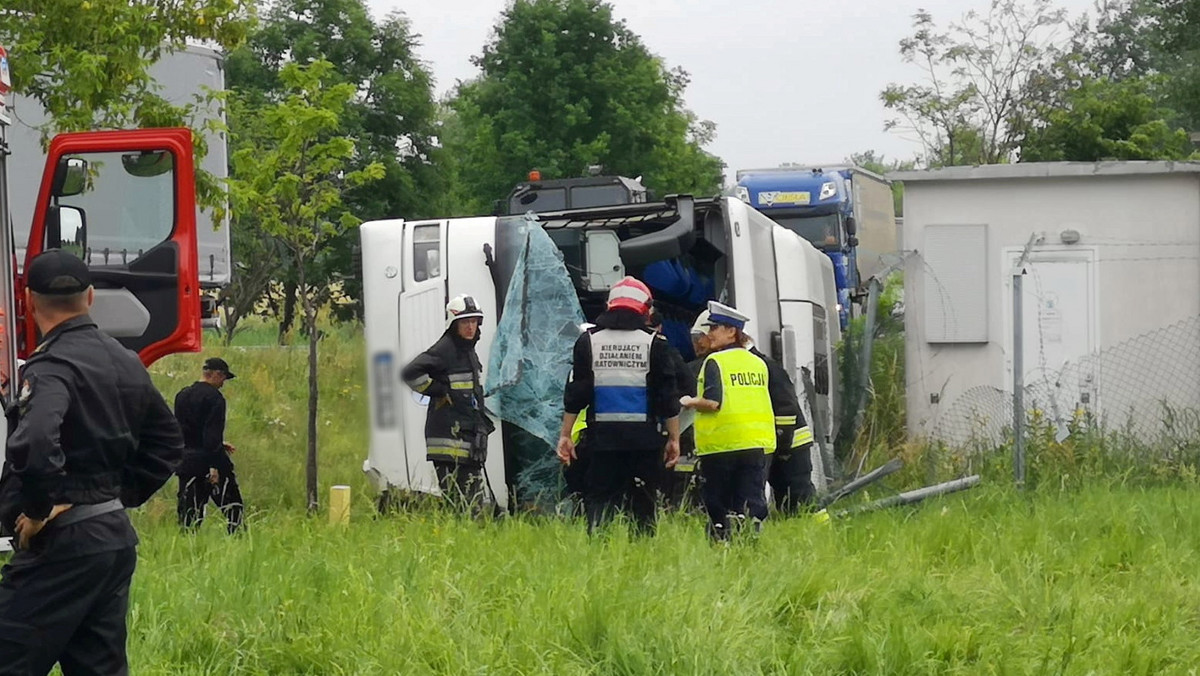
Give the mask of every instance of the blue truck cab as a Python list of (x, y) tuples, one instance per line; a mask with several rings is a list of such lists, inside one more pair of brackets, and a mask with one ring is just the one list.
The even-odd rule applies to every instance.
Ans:
[[(843, 330), (848, 326), (852, 306), (864, 284), (859, 264), (866, 263), (867, 275), (872, 274), (878, 257), (895, 250), (895, 219), (889, 180), (857, 167), (841, 166), (833, 168), (786, 166), (781, 168), (738, 171), (734, 195), (776, 222), (801, 236), (827, 255), (833, 263), (839, 305), (838, 312)], [(863, 257), (860, 245), (861, 230), (871, 234), (871, 242), (880, 244)]]

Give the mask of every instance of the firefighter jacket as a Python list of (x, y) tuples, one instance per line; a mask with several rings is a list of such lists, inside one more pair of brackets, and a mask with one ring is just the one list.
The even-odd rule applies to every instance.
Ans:
[(796, 390), (792, 381), (787, 372), (779, 362), (767, 356), (754, 347), (750, 347), (749, 352), (760, 358), (766, 365), (769, 376), (769, 393), (775, 414), (776, 436), (776, 446), (764, 450), (769, 454), (777, 450), (782, 453), (794, 448), (802, 448), (813, 443), (813, 436), (804, 418)]
[(414, 390), (429, 397), (425, 429), (428, 460), (439, 462), (458, 462), (483, 463), (486, 459), (487, 437), (495, 428), (485, 412), (480, 363), (475, 347), (479, 337), (469, 341), (457, 336), (453, 323), (436, 343), (403, 368), (401, 378)]
[(769, 392), (769, 374), (764, 361), (744, 348), (733, 347), (715, 351), (707, 357), (698, 382), (698, 389), (704, 398), (721, 404), (717, 412), (696, 411), (695, 434), (697, 455), (702, 456), (746, 450), (772, 448), (776, 442), (775, 417)]
[(678, 416), (679, 406), (675, 375), (666, 339), (645, 327), (644, 317), (630, 310), (614, 309), (597, 317), (596, 325), (578, 338), (573, 351), (572, 371), (564, 392), (564, 408), (569, 413), (579, 413), (585, 409), (589, 449), (594, 452), (628, 449), (661, 449), (664, 444), (661, 421)]

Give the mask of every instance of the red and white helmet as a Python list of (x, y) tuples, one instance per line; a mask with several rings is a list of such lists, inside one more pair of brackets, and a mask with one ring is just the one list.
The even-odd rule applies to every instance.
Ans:
[(607, 309), (622, 308), (630, 309), (642, 315), (647, 315), (651, 307), (652, 295), (648, 287), (640, 281), (630, 276), (626, 276), (611, 288), (608, 296)]
[(449, 328), (457, 319), (476, 318), (482, 319), (484, 316), (479, 306), (473, 297), (469, 295), (460, 295), (450, 300), (446, 307), (446, 327)]

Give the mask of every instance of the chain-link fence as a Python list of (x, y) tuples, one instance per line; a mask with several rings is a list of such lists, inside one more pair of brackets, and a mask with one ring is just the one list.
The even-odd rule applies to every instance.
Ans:
[[(1048, 422), (1064, 438), (1073, 426), (1084, 425), (1109, 433), (1118, 433), (1144, 446), (1174, 446), (1200, 440), (1200, 317), (1193, 317), (1142, 335), (1034, 377), (1027, 376), (1023, 399), (1027, 414)], [(992, 387), (982, 386), (967, 390), (941, 412), (934, 427), (933, 438), (952, 447), (996, 447), (1012, 435), (1013, 393)]]

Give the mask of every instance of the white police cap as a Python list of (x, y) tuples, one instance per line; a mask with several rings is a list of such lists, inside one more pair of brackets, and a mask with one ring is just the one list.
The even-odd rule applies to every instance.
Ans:
[(708, 316), (707, 325), (721, 325), (730, 326), (739, 329), (743, 329), (746, 323), (750, 320), (749, 316), (745, 315), (734, 308), (715, 301), (709, 301), (708, 308), (709, 318)]

